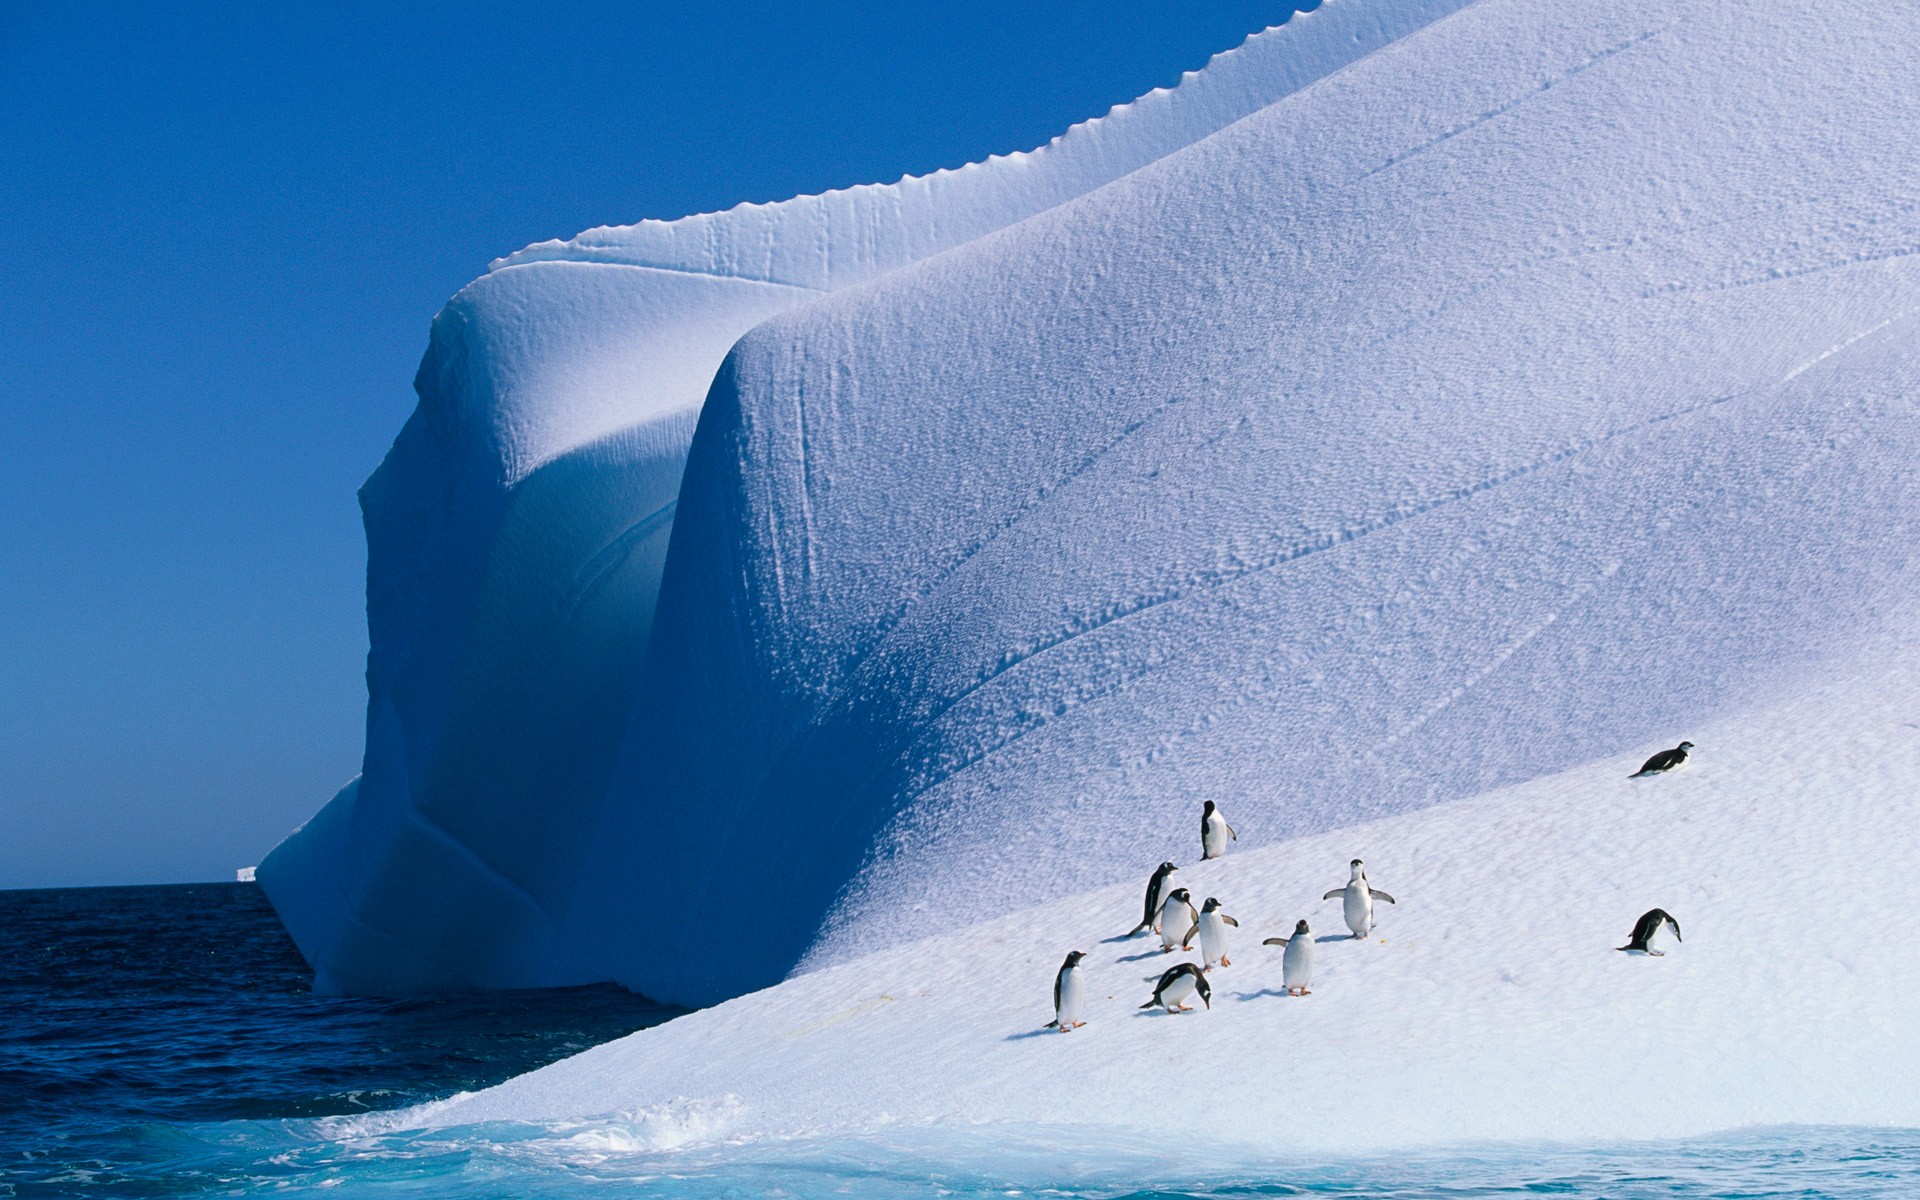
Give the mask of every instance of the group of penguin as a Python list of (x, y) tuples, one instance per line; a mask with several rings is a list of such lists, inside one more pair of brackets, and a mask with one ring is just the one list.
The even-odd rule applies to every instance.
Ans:
[[(1187, 1001), (1195, 995), (1210, 1009), (1212, 991), (1206, 975), (1214, 966), (1230, 966), (1227, 927), (1239, 928), (1237, 920), (1225, 912), (1217, 898), (1209, 897), (1197, 912), (1187, 888), (1166, 889), (1176, 865), (1166, 860), (1154, 871), (1147, 884), (1141, 922), (1125, 936), (1132, 937), (1151, 930), (1161, 936), (1163, 953), (1190, 949), (1197, 936), (1203, 963), (1182, 962), (1163, 972), (1143, 1010), (1158, 1007), (1169, 1013), (1192, 1011)], [(1394, 897), (1370, 885), (1362, 859), (1351, 860), (1349, 882), (1324, 894), (1323, 899), (1342, 898), (1345, 923), (1355, 939), (1365, 939), (1372, 931), (1375, 901), (1396, 902)], [(1086, 955), (1078, 950), (1068, 953), (1056, 975), (1053, 992), (1055, 1019), (1047, 1026), (1065, 1033), (1084, 1025), (1086, 989), (1081, 964)], [(1314, 968), (1314, 943), (1307, 920), (1299, 919), (1290, 937), (1265, 939), (1263, 945), (1283, 947), (1282, 980), (1288, 996), (1308, 995)], [(1681, 940), (1678, 922), (1662, 908), (1653, 908), (1638, 918), (1623, 951), (1657, 956), (1662, 953), (1651, 945), (1664, 928), (1670, 928), (1675, 940)], [(1203, 861), (1221, 857), (1237, 835), (1213, 800), (1204, 803), (1201, 825)], [(1694, 743), (1683, 741), (1675, 748), (1654, 754), (1631, 779), (1663, 774), (1684, 764)]]

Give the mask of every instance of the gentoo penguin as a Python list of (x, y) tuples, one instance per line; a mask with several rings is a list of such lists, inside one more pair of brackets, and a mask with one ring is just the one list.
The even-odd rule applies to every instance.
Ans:
[(1160, 977), (1151, 1000), (1139, 1007), (1146, 1009), (1158, 1006), (1170, 1013), (1177, 1011), (1190, 1011), (1190, 1007), (1181, 1002), (1197, 991), (1204, 1004), (1210, 1009), (1210, 986), (1200, 968), (1190, 963), (1180, 963), (1169, 969)]
[(1159, 914), (1168, 877), (1177, 869), (1171, 861), (1163, 861), (1155, 871), (1150, 879), (1146, 890), (1142, 922), (1126, 935), (1132, 937), (1150, 929), (1158, 932)]
[(1197, 934), (1202, 950), (1205, 970), (1217, 964), (1224, 966), (1231, 965), (1228, 956), (1227, 926), (1239, 927), (1237, 920), (1223, 912), (1217, 898), (1210, 897), (1205, 901), (1195, 928), (1183, 942), (1182, 949), (1191, 948), (1193, 937)]
[(1689, 741), (1682, 741), (1677, 747), (1657, 753), (1647, 760), (1639, 771), (1628, 778), (1639, 778), (1664, 773), (1681, 766), (1687, 761), (1688, 755), (1694, 744)]
[(1664, 926), (1670, 926), (1676, 941), (1683, 941), (1678, 923), (1671, 915), (1661, 908), (1653, 908), (1638, 918), (1631, 933), (1628, 945), (1616, 948), (1618, 950), (1661, 957), (1665, 952), (1652, 948), (1652, 942)]
[(1356, 939), (1365, 939), (1373, 927), (1373, 903), (1376, 899), (1396, 903), (1391, 895), (1371, 887), (1366, 877), (1362, 860), (1355, 859), (1350, 862), (1351, 875), (1349, 883), (1343, 887), (1330, 890), (1322, 899), (1331, 899), (1337, 896), (1343, 897), (1344, 918), (1348, 928)]
[(1204, 805), (1202, 823), (1203, 861), (1218, 858), (1224, 854), (1228, 840), (1237, 840), (1237, 835), (1228, 824), (1214, 801), (1208, 799)]
[(1283, 967), (1283, 982), (1290, 997), (1307, 995), (1313, 973), (1314, 944), (1306, 919), (1300, 919), (1291, 938), (1266, 938), (1263, 944), (1284, 946)]
[(1198, 916), (1193, 907), (1187, 889), (1179, 888), (1171, 892), (1162, 906), (1158, 922), (1163, 942), (1163, 953), (1169, 952), (1185, 943), (1198, 923)]
[(1085, 952), (1074, 951), (1068, 953), (1056, 976), (1053, 993), (1056, 1018), (1051, 1024), (1062, 1032), (1067, 1032), (1084, 1024), (1082, 1018), (1085, 995), (1084, 982), (1080, 965)]

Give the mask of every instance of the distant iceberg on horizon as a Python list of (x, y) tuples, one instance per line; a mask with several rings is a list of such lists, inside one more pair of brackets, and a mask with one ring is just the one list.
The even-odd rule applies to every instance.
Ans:
[[(543, 243), (500, 261), (436, 318), (413, 417), (362, 493), (369, 535), (370, 694), (365, 772), (260, 865), (260, 880), (328, 991), (395, 992), (615, 981), (660, 1001), (713, 1008), (408, 1119), (429, 1123), (687, 1111), (711, 1137), (917, 1120), (1062, 1120), (1153, 1127), (1140, 1088), (1234, 1110), (1223, 1136), (1345, 1149), (1485, 1137), (1630, 1137), (1767, 1122), (1920, 1121), (1920, 1020), (1903, 1003), (1920, 963), (1891, 949), (1920, 934), (1920, 786), (1920, 169), (1920, 11), (1884, 6), (1329, 2), (1042, 149), (920, 179)], [(1239, 911), (1246, 945), (1199, 1016), (1134, 1016), (1162, 956), (1124, 942), (1148, 871), (1166, 858)], [(1258, 937), (1338, 921), (1318, 898), (1355, 854), (1394, 870), (1384, 941), (1323, 947), (1330, 974), (1311, 999), (1280, 1000)], [(1094, 950), (1098, 1015), (1083, 1034), (1033, 1038), (1060, 954)], [(1659, 904), (1686, 924), (1686, 953), (1645, 961), (1612, 952), (1636, 914)], [(1222, 802), (1241, 837), (1225, 860), (1197, 865), (1202, 800)], [(1687, 737), (1699, 748), (1673, 777), (1627, 781), (1646, 754)], [(1314, 1089), (1313, 1102), (1271, 1086), (1278, 1070)]]

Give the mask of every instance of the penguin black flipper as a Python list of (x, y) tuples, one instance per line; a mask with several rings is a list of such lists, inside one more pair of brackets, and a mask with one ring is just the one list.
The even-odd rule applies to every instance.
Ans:
[(1225, 923), (1238, 929), (1239, 925), (1236, 919), (1228, 915), (1221, 914), (1221, 918)]
[(1346, 889), (1344, 886), (1329, 891), (1323, 895), (1323, 900), (1333, 899), (1344, 895)]
[(1237, 840), (1237, 834), (1231, 826), (1227, 825), (1226, 827), (1231, 840)]
[(1283, 946), (1287, 945), (1289, 938), (1267, 938), (1261, 944), (1271, 946)]
[(1397, 903), (1392, 896), (1376, 888), (1369, 887), (1370, 896), (1377, 900), (1383, 900), (1389, 903)]

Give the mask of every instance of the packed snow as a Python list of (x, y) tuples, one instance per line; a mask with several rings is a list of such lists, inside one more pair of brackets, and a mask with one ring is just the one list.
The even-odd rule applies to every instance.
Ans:
[[(588, 1120), (628, 1149), (921, 1124), (995, 1121), (1116, 1127), (1140, 1147), (1220, 1139), (1272, 1153), (1355, 1152), (1482, 1140), (1670, 1138), (1762, 1123), (1920, 1124), (1920, 957), (1910, 953), (1920, 928), (1920, 658), (1910, 643), (1862, 658), (1836, 681), (1769, 708), (1685, 729), (1699, 747), (1689, 765), (1663, 777), (1627, 780), (1655, 744), (1473, 798), (1200, 863), (1196, 821), (1170, 820), (1155, 831), (1196, 900), (1216, 895), (1239, 920), (1227, 966), (1211, 970), (1212, 1006), (1174, 1015), (1140, 1009), (1169, 961), (1200, 961), (1199, 951), (1162, 955), (1156, 936), (1121, 937), (1137, 922), (1145, 876), (818, 971), (610, 1043), (488, 1091), (377, 1120), (377, 1126)], [(1064, 1035), (1050, 1029), (1052, 976), (1068, 949), (1089, 950), (1087, 1025)], [(1354, 856), (1393, 897), (1366, 942), (1350, 939), (1336, 897)], [(1280, 949), (1260, 946), (1304, 917), (1318, 941), (1309, 995), (1283, 995)], [(1685, 937), (1656, 958), (1618, 952), (1640, 913), (1657, 905), (1674, 913)]]
[(440, 313), (416, 383), (421, 405), (361, 494), (369, 542), (369, 711), (364, 773), (263, 865), (262, 881), (326, 991), (401, 992), (469, 986), (531, 986), (606, 979), (612, 968), (570, 914), (585, 852), (641, 671), (685, 454), (701, 402), (728, 347), (757, 322), (813, 298), (981, 236), (1115, 179), (1306, 85), (1460, 6), (1465, 0), (1337, 0), (1216, 57), (1205, 70), (1073, 129), (1042, 148), (919, 178), (676, 220), (592, 230), (568, 242), (546, 242), (500, 260)]

